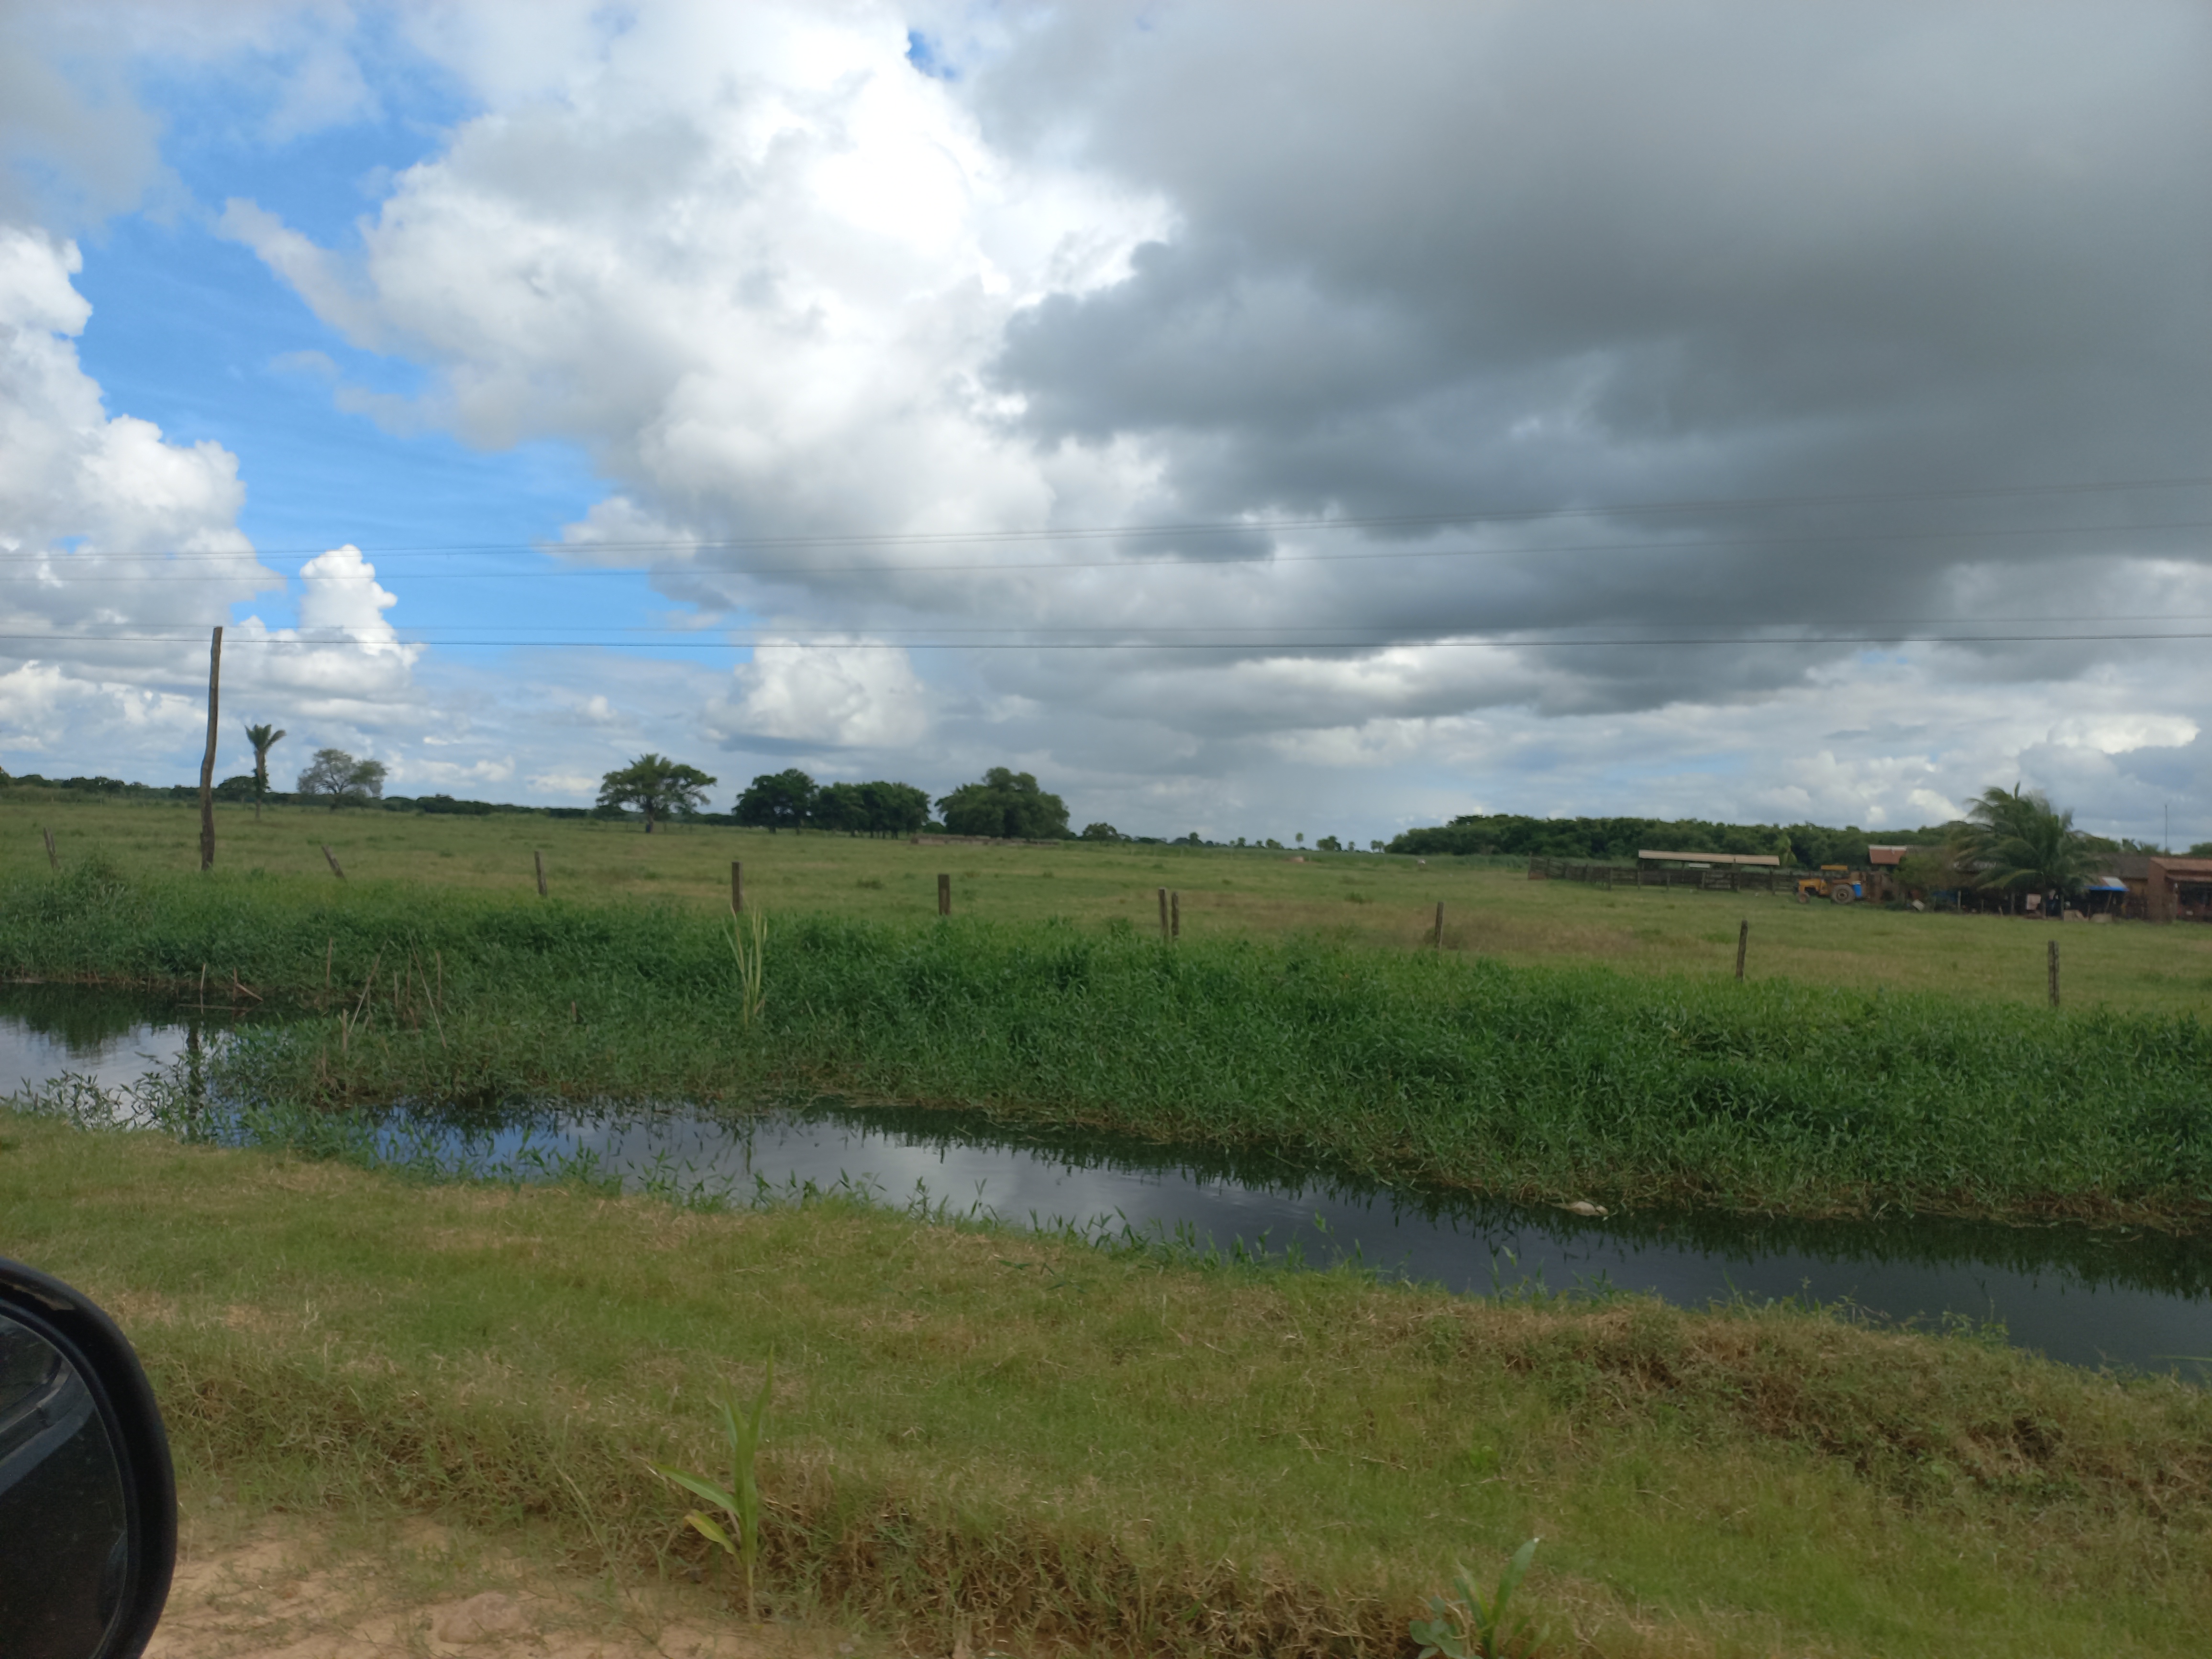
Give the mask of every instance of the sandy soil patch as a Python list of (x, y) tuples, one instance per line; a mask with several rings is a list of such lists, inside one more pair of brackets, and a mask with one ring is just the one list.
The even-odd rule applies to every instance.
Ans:
[(416, 1527), (386, 1550), (345, 1553), (322, 1528), (276, 1516), (209, 1545), (186, 1540), (164, 1618), (146, 1659), (881, 1659), (896, 1650), (888, 1640), (823, 1626), (776, 1623), (747, 1626), (696, 1587), (612, 1588), (604, 1582), (567, 1577), (430, 1526)]

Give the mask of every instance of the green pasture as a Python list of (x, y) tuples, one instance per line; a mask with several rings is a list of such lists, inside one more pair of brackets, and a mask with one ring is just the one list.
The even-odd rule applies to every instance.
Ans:
[[(1310, 854), (1072, 843), (1048, 847), (945, 846), (679, 824), (646, 836), (635, 824), (507, 814), (473, 817), (301, 807), (218, 806), (218, 872), (332, 884), (321, 849), (327, 843), (353, 884), (393, 882), (535, 897), (533, 854), (543, 854), (553, 895), (579, 903), (641, 897), (726, 911), (731, 861), (741, 861), (750, 900), (768, 910), (912, 925), (934, 917), (938, 874), (952, 876), (956, 915), (1009, 923), (1059, 920), (1093, 927), (1118, 919), (1141, 931), (1157, 931), (1158, 888), (1177, 891), (1186, 939), (1312, 937), (1395, 951), (1418, 951), (1431, 939), (1436, 904), (1445, 904), (1444, 951), (1514, 963), (1595, 962), (1634, 975), (1711, 979), (1732, 975), (1739, 922), (1751, 921), (1750, 976), (1853, 990), (1930, 991), (1951, 997), (2031, 1005), (2046, 1001), (2045, 948), (2059, 939), (2066, 1004), (2136, 1012), (2212, 1012), (2212, 929), (2185, 926), (2061, 924), (1796, 903), (1782, 897), (1527, 881), (1519, 861), (1428, 860), (1364, 854)], [(47, 869), (41, 830), (52, 827), (64, 864), (99, 853), (125, 872), (188, 872), (197, 868), (198, 808), (184, 803), (104, 801), (66, 791), (0, 790), (0, 884)]]
[(762, 1596), (768, 1610), (875, 1628), (911, 1651), (1408, 1655), (1406, 1626), (1462, 1560), (1489, 1580), (1526, 1538), (1543, 1540), (1522, 1596), (1551, 1655), (2125, 1656), (2195, 1653), (2212, 1620), (2212, 1396), (2184, 1382), (2087, 1374), (1971, 1338), (1898, 1335), (1789, 1308), (1675, 1311), (1646, 1302), (1473, 1301), (1333, 1274), (1215, 1267), (832, 1203), (708, 1212), (585, 1188), (436, 1184), (277, 1152), (220, 1150), (0, 1113), (0, 1204), (9, 1249), (84, 1286), (122, 1320), (155, 1377), (180, 1464), (188, 1529), (213, 1510), (392, 1529), (410, 1516), (445, 1522), (620, 1585), (661, 1575), (706, 1611), (735, 1599), (728, 1572), (680, 1522), (687, 1504), (647, 1467), (717, 1468), (716, 1401), (750, 1397), (773, 1352), (776, 1382), (759, 1470), (768, 1507)]
[(212, 1061), (222, 1097), (289, 1121), (404, 1100), (468, 1113), (544, 1099), (680, 1100), (734, 1112), (816, 1092), (978, 1109), (1012, 1121), (1105, 1128), (1164, 1142), (1249, 1149), (1393, 1180), (1411, 1178), (1524, 1200), (1837, 1214), (1899, 1211), (2203, 1227), (2212, 1212), (2212, 1027), (2191, 1014), (2032, 1005), (1710, 974), (1648, 975), (1560, 957), (1522, 963), (1451, 950), (1391, 949), (1326, 930), (1190, 932), (1173, 945), (1125, 917), (992, 919), (981, 901), (945, 920), (768, 910), (758, 1001), (751, 1013), (732, 921), (705, 903), (572, 899), (404, 881), (215, 873), (131, 874), (87, 852), (58, 877), (34, 871), (0, 885), (0, 975), (148, 986), (258, 1019)]

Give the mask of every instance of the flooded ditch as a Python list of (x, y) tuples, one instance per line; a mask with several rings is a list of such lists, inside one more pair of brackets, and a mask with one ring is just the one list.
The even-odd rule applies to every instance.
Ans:
[[(741, 1203), (758, 1193), (848, 1188), (882, 1201), (1114, 1236), (1127, 1231), (1228, 1253), (1261, 1251), (1319, 1267), (1352, 1257), (1376, 1270), (1479, 1294), (1523, 1285), (1647, 1291), (1680, 1305), (1796, 1297), (1853, 1306), (1875, 1320), (1937, 1328), (1962, 1322), (2000, 1324), (2011, 1341), (2064, 1361), (2211, 1375), (2212, 1241), (2066, 1225), (2026, 1228), (1933, 1218), (1813, 1222), (1691, 1212), (1597, 1218), (1361, 1181), (1258, 1156), (1237, 1156), (1094, 1134), (1040, 1132), (971, 1115), (819, 1102), (743, 1118), (672, 1111), (597, 1111), (550, 1105), (476, 1126), (389, 1113), (377, 1131), (386, 1155), (488, 1173), (586, 1169), (632, 1187), (723, 1194)], [(0, 1094), (73, 1072), (114, 1089), (187, 1054), (201, 1038), (192, 1013), (153, 1009), (137, 999), (52, 988), (0, 991)]]

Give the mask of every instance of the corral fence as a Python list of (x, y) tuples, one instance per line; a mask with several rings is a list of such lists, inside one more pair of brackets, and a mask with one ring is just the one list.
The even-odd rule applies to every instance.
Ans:
[(1794, 894), (1800, 872), (1759, 866), (1701, 868), (1659, 867), (1584, 861), (1537, 856), (1528, 860), (1528, 876), (1530, 880), (1571, 880), (1609, 886), (1686, 888), (1701, 890)]

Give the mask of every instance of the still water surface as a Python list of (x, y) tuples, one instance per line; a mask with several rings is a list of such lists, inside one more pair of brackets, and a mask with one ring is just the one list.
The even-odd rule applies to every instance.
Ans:
[[(1376, 1268), (1477, 1294), (1532, 1279), (1553, 1289), (1607, 1285), (1696, 1306), (1739, 1295), (1848, 1303), (1884, 1320), (1934, 1327), (1960, 1319), (2001, 1323), (2012, 1341), (2066, 1361), (2209, 1374), (2191, 1356), (2212, 1357), (2212, 1242), (2068, 1226), (2023, 1228), (1931, 1219), (1872, 1223), (1765, 1220), (1694, 1212), (1588, 1219), (1560, 1212), (1388, 1186), (1251, 1156), (1230, 1156), (1103, 1136), (1041, 1133), (965, 1114), (819, 1104), (741, 1121), (674, 1111), (641, 1115), (546, 1108), (468, 1129), (393, 1115), (383, 1133), (392, 1151), (430, 1149), (447, 1164), (495, 1170), (586, 1159), (634, 1186), (702, 1187), (745, 1198), (758, 1188), (856, 1186), (884, 1200), (987, 1211), (1009, 1221), (1183, 1236), (1202, 1246), (1294, 1250), (1316, 1266), (1353, 1256)], [(131, 1000), (15, 988), (0, 993), (0, 1095), (70, 1071), (123, 1085), (185, 1052), (190, 1027)]]

